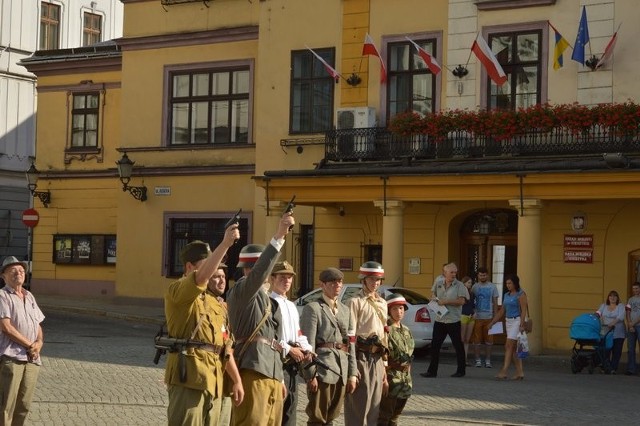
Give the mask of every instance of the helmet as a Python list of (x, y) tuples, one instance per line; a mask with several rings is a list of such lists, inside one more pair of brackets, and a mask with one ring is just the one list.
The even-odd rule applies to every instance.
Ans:
[(368, 261), (363, 263), (359, 270), (358, 278), (363, 279), (367, 277), (374, 277), (384, 279), (384, 270), (381, 264), (377, 262), (373, 261)]
[(395, 305), (400, 305), (404, 306), (406, 312), (407, 309), (408, 311), (408, 305), (404, 296), (403, 295), (394, 293), (394, 294), (389, 295), (386, 299), (387, 303), (387, 307), (389, 308)]
[(249, 268), (253, 267), (256, 262), (264, 250), (265, 246), (257, 244), (250, 244), (243, 247), (240, 252), (239, 257), (239, 261), (236, 267), (245, 267)]

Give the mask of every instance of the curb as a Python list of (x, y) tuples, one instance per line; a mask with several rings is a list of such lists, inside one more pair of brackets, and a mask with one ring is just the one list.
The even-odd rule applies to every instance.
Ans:
[(77, 307), (53, 305), (49, 305), (47, 303), (39, 305), (43, 311), (60, 312), (72, 313), (93, 316), (100, 316), (134, 322), (162, 325), (166, 320), (158, 318), (153, 318), (146, 316), (113, 312), (102, 309), (93, 308)]

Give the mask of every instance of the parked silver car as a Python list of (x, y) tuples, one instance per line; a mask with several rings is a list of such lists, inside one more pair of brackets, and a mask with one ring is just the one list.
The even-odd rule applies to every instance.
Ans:
[[(416, 349), (428, 347), (431, 343), (433, 331), (433, 325), (431, 317), (436, 314), (429, 310), (427, 306), (429, 299), (422, 295), (414, 291), (399, 287), (394, 287), (386, 285), (381, 285), (378, 291), (385, 298), (391, 294), (400, 294), (405, 297), (409, 308), (406, 313), (402, 322), (409, 328), (414, 338)], [(321, 298), (322, 290), (318, 288), (298, 298), (295, 303), (300, 314), (305, 305)], [(339, 297), (343, 304), (361, 290), (362, 284), (344, 284)], [(445, 343), (450, 343), (450, 338), (446, 339)]]

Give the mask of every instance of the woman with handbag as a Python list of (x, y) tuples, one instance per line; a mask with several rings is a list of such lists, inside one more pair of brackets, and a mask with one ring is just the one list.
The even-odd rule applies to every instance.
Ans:
[(506, 316), (506, 329), (507, 339), (505, 345), (504, 365), (496, 377), (499, 381), (508, 379), (507, 373), (512, 359), (517, 373), (510, 380), (523, 380), (524, 376), (522, 359), (517, 356), (516, 350), (518, 339), (518, 335), (525, 332), (525, 320), (528, 316), (528, 306), (526, 293), (520, 287), (520, 281), (518, 276), (514, 274), (506, 277), (505, 283), (507, 291), (503, 296), (503, 302), (500, 308), (490, 324), (492, 326)]

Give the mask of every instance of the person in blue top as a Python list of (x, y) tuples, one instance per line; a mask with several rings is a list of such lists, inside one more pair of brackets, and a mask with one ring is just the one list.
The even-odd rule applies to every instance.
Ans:
[(505, 346), (505, 350), (504, 363), (502, 368), (495, 379), (504, 380), (508, 378), (507, 373), (513, 358), (514, 365), (516, 369), (516, 374), (510, 378), (513, 380), (523, 380), (524, 376), (522, 360), (517, 357), (516, 352), (516, 347), (519, 333), (524, 331), (524, 324), (525, 320), (528, 316), (528, 306), (526, 293), (520, 287), (520, 281), (518, 276), (514, 274), (506, 277), (505, 283), (507, 290), (503, 297), (503, 303), (489, 325), (492, 326), (506, 316), (506, 330), (507, 338)]

